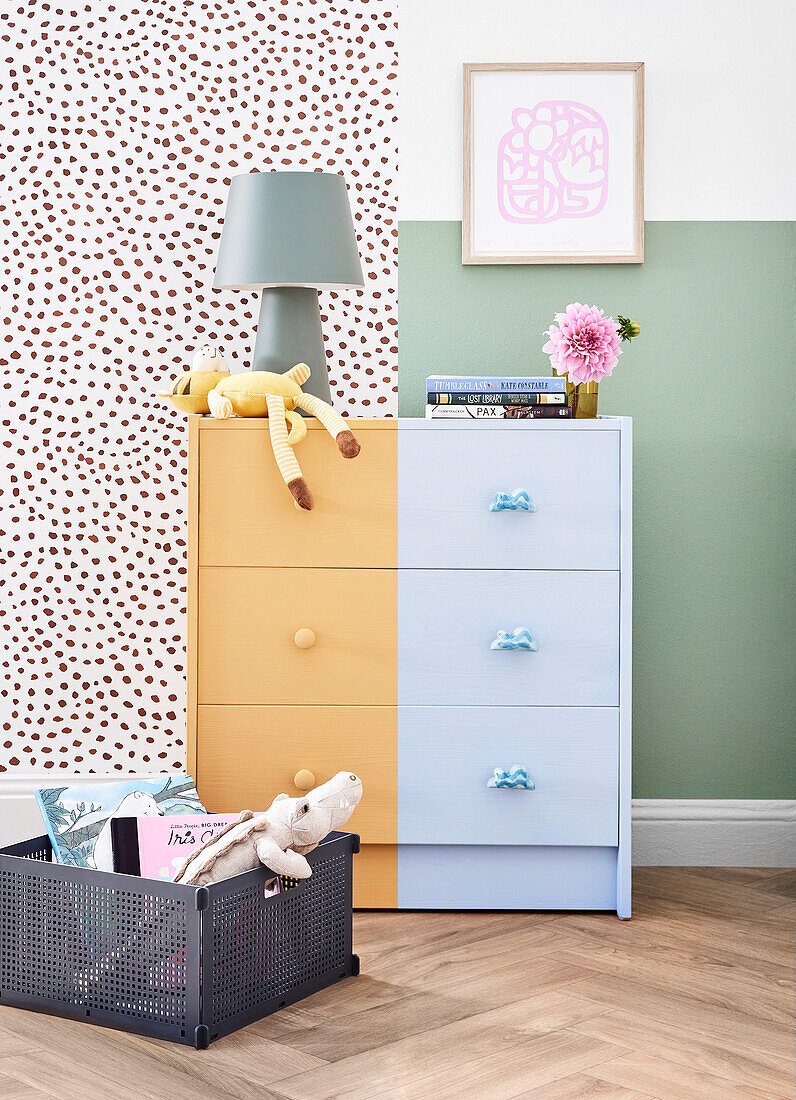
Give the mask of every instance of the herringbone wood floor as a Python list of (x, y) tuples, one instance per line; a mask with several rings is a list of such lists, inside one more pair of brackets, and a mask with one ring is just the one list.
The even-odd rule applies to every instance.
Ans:
[(640, 869), (634, 874), (635, 919), (624, 923), (609, 915), (360, 913), (356, 919), (356, 947), (362, 958), (362, 974), (215, 1044), (205, 1053), (7, 1008), (0, 1010), (0, 1100), (57, 1097), (61, 1100), (108, 1100), (112, 1097), (194, 1100), (198, 1094), (213, 1098), (318, 1100), (335, 1097), (573, 1100), (597, 1097), (602, 1100), (791, 1097), (793, 1093), (793, 962), (796, 872), (746, 869)]

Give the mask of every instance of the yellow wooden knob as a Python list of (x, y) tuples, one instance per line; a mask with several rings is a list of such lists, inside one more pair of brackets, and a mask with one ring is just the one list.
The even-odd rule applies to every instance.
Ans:
[(305, 791), (312, 789), (315, 785), (315, 776), (309, 769), (300, 769), (295, 775), (293, 781), (294, 785), (298, 790)]
[(316, 634), (311, 628), (301, 628), (294, 634), (294, 641), (296, 646), (301, 649), (308, 649), (315, 645), (316, 639)]

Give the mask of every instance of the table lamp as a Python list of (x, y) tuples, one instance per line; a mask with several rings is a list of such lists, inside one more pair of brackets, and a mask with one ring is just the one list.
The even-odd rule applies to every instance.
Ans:
[(302, 389), (331, 404), (331, 398), (321, 324), (318, 291), (364, 286), (344, 176), (329, 173), (272, 171), (234, 176), (231, 182), (217, 258), (214, 289), (262, 290), (252, 369), (282, 373), (301, 361), (309, 365), (313, 374)]

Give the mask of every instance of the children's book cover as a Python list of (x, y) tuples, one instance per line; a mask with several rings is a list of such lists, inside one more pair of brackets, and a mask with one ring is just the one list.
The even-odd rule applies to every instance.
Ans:
[[(111, 819), (114, 865), (116, 872), (171, 882), (182, 863), (197, 849), (239, 820), (240, 814), (226, 815), (193, 814), (189, 816), (118, 818)], [(265, 883), (265, 897), (281, 893), (280, 879), (276, 876)]]
[(155, 816), (205, 812), (192, 777), (186, 775), (156, 776), (151, 779), (130, 779), (112, 783), (92, 783), (89, 776), (84, 784), (39, 789), (35, 793), (53, 848), (55, 860), (62, 864), (113, 871), (113, 855), (110, 822), (111, 818)]
[(228, 826), (238, 821), (240, 815), (212, 815), (196, 814), (186, 817), (181, 815), (167, 818), (145, 817), (138, 819), (118, 819), (112, 823), (115, 869), (121, 872), (139, 874), (143, 877), (164, 880), (172, 880), (182, 862), (196, 850)]

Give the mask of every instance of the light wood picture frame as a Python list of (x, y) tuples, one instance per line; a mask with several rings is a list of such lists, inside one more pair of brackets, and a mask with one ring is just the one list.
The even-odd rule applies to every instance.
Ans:
[(576, 264), (641, 263), (644, 259), (644, 62), (614, 63), (469, 63), (464, 65), (462, 264)]

